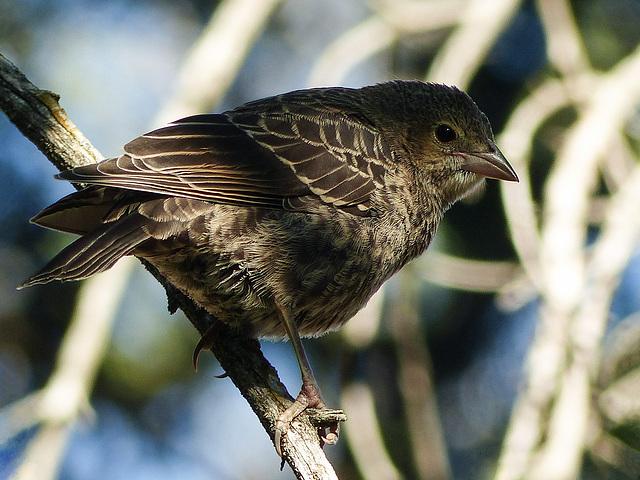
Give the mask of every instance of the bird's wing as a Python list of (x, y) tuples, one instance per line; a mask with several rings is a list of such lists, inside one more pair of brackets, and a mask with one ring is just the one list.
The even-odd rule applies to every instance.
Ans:
[(386, 144), (375, 130), (343, 114), (309, 106), (298, 106), (296, 112), (241, 109), (221, 114), (207, 114), (188, 117), (139, 137), (124, 147), (125, 155), (93, 165), (84, 166), (60, 173), (57, 177), (75, 182), (149, 192), (214, 202), (303, 210), (314, 204), (326, 203), (358, 215), (369, 215), (370, 196), (381, 182), (383, 173), (382, 158), (391, 155)]

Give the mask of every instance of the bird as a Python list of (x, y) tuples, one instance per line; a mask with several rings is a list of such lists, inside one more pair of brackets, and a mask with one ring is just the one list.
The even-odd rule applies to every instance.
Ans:
[[(281, 442), (292, 420), (308, 408), (327, 409), (300, 339), (337, 330), (359, 311), (388, 278), (427, 249), (446, 210), (456, 201), (483, 187), (486, 178), (518, 182), (517, 174), (496, 145), (489, 119), (467, 94), (455, 87), (413, 80), (395, 80), (359, 88), (329, 87), (298, 90), (253, 101), (222, 113), (195, 114), (144, 134), (125, 145), (123, 155), (60, 172), (56, 177), (84, 187), (39, 212), (31, 221), (41, 227), (81, 235), (19, 288), (55, 281), (81, 280), (108, 269), (124, 255), (134, 255), (152, 264), (169, 282), (221, 323), (255, 338), (290, 339), (301, 372), (302, 388), (295, 401), (280, 414), (275, 425), (274, 445), (281, 456)], [(215, 343), (215, 328), (203, 335), (194, 355)], [(323, 437), (326, 443), (337, 442), (337, 428), (333, 428)]]

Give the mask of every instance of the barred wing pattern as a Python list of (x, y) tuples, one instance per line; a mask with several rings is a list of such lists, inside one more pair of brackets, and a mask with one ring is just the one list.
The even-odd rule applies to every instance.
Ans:
[(369, 126), (336, 111), (329, 111), (324, 107), (293, 102), (287, 105), (286, 98), (274, 97), (266, 101), (273, 103), (280, 99), (277, 111), (266, 108), (258, 102), (221, 114), (207, 114), (188, 117), (137, 138), (124, 147), (125, 155), (98, 164), (80, 167), (59, 174), (58, 178), (76, 182), (150, 192), (214, 202), (306, 211), (315, 204), (325, 203), (357, 215), (370, 215), (370, 196), (382, 182), (384, 160), (392, 157), (390, 149), (379, 133)]

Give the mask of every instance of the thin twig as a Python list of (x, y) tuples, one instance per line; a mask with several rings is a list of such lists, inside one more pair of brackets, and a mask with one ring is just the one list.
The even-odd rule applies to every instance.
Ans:
[(375, 15), (352, 28), (332, 42), (322, 53), (316, 62), (309, 77), (308, 84), (313, 87), (340, 84), (349, 72), (357, 65), (375, 54), (391, 46), (398, 38), (397, 31)]
[(558, 80), (547, 80), (528, 95), (513, 111), (503, 131), (498, 138), (499, 145), (520, 177), (520, 183), (516, 185), (500, 182), (503, 204), (515, 249), (528, 276), (537, 288), (542, 290), (542, 274), (539, 262), (540, 250), (540, 237), (537, 208), (532, 191), (529, 160), (535, 134), (542, 123), (558, 110), (570, 104), (576, 98), (586, 99), (591, 92), (594, 81), (592, 77), (584, 76), (581, 82), (573, 82), (573, 94), (569, 93), (569, 86)]
[(375, 14), (338, 37), (327, 46), (315, 63), (308, 82), (310, 86), (323, 86), (340, 84), (351, 70), (374, 55), (387, 49), (404, 36), (422, 34), (454, 25), (458, 19), (460, 10), (463, 6), (463, 2), (459, 0), (451, 1), (427, 2), (408, 0), (390, 2), (379, 0), (370, 2), (375, 11)]
[(518, 278), (522, 273), (522, 268), (518, 263), (506, 261), (484, 261), (462, 258), (449, 255), (436, 251), (426, 254), (423, 260), (418, 260), (421, 266), (418, 275), (428, 282), (455, 289), (475, 292), (492, 293), (498, 291)]
[(373, 8), (377, 16), (391, 27), (403, 34), (419, 34), (450, 26), (458, 22), (461, 10), (465, 7), (466, 0), (438, 0), (434, 1), (412, 0), (368, 0), (369, 5)]

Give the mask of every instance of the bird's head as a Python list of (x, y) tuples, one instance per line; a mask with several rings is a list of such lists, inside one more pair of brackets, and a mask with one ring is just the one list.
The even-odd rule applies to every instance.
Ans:
[(424, 183), (427, 190), (439, 195), (446, 204), (450, 204), (470, 193), (483, 184), (485, 177), (509, 181), (518, 181), (517, 175), (496, 145), (490, 124), (486, 116), (467, 94), (453, 87), (416, 81), (412, 82), (390, 82), (388, 95), (380, 95), (384, 105), (376, 110), (386, 110), (386, 137), (392, 137), (403, 163), (407, 163), (414, 172), (416, 180)]

